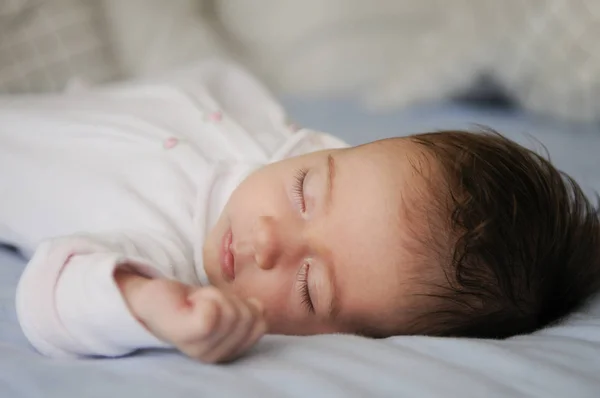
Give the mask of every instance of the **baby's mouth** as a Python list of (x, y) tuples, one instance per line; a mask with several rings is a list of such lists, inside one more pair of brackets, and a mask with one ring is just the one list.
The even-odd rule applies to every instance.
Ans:
[(231, 282), (235, 279), (235, 258), (232, 249), (233, 235), (230, 227), (224, 235), (221, 242), (220, 259), (220, 264), (223, 277), (226, 281)]

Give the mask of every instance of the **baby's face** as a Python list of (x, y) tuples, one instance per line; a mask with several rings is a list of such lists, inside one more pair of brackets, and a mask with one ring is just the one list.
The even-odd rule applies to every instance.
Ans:
[(392, 143), (379, 142), (349, 149), (327, 150), (285, 160), (265, 167), (252, 174), (234, 191), (204, 246), (204, 263), (210, 282), (221, 289), (246, 297), (254, 297), (262, 301), (271, 333), (302, 335), (333, 332), (355, 332), (355, 325), (387, 325), (393, 320), (395, 325), (402, 324), (402, 315), (409, 319), (414, 300), (411, 296), (416, 289), (411, 282), (420, 272), (411, 258), (407, 246), (415, 225), (409, 225), (405, 205), (422, 179), (410, 162), (417, 148), (409, 141), (397, 140)]

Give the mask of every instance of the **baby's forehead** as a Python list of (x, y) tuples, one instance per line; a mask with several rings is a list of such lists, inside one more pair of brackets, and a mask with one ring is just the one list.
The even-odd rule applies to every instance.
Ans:
[(349, 158), (351, 162), (356, 162), (369, 169), (369, 174), (362, 177), (375, 178), (379, 181), (378, 190), (371, 193), (392, 197), (402, 196), (396, 199), (405, 202), (429, 200), (433, 194), (439, 194), (441, 185), (444, 185), (443, 173), (439, 163), (427, 150), (413, 141), (408, 137), (381, 140), (355, 147), (351, 149)]
[(364, 159), (369, 159), (380, 163), (384, 166), (392, 167), (397, 171), (398, 167), (405, 168), (421, 169), (425, 166), (431, 167), (438, 165), (431, 153), (424, 148), (409, 137), (397, 137), (376, 141), (355, 147), (357, 154)]
[[(417, 145), (405, 139), (396, 139), (359, 146), (350, 151), (345, 159), (340, 157), (340, 174), (353, 206), (343, 206), (343, 213), (356, 212), (349, 217), (344, 214), (344, 228), (335, 236), (348, 239), (343, 245), (335, 246), (346, 267), (340, 279), (349, 286), (344, 290), (352, 292), (347, 298), (345, 311), (372, 319), (373, 310), (378, 314), (394, 311), (400, 306), (408, 314), (415, 305), (409, 299), (420, 293), (416, 281), (433, 277), (428, 275), (434, 269), (426, 266), (430, 257), (428, 244), (429, 238), (440, 226), (431, 216), (435, 213), (429, 211), (436, 206), (429, 191), (434, 187), (423, 182), (428, 172), (424, 165), (428, 160)], [(369, 285), (369, 289), (361, 288), (360, 284)], [(348, 241), (356, 243), (348, 246)]]

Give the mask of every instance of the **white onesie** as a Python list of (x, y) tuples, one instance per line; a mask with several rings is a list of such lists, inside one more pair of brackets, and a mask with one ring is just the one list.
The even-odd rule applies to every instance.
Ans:
[(113, 279), (114, 268), (125, 263), (132, 264), (146, 275), (173, 278), (189, 284), (208, 284), (202, 261), (202, 248), (205, 236), (217, 219), (231, 192), (244, 177), (258, 166), (284, 158), (321, 149), (346, 146), (343, 142), (326, 134), (290, 128), (282, 109), (264, 88), (237, 66), (217, 61), (209, 61), (156, 81), (131, 83), (84, 92), (61, 95), (6, 97), (0, 99), (0, 240), (33, 255), (20, 280), (16, 299), (19, 321), (26, 336), (38, 351), (49, 356), (76, 356), (85, 355), (120, 356), (141, 348), (166, 346), (148, 332), (131, 316)]

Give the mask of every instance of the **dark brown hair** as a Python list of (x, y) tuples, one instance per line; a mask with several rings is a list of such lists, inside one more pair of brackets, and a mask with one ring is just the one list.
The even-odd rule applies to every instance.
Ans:
[[(437, 263), (442, 265), (446, 280), (426, 294), (434, 305), (414, 323), (418, 334), (488, 338), (502, 338), (532, 332), (557, 322), (584, 304), (600, 287), (600, 224), (598, 207), (592, 205), (579, 186), (572, 178), (556, 169), (547, 159), (490, 130), (479, 133), (448, 131), (411, 136), (410, 140), (423, 148), (428, 156), (439, 164), (446, 188), (437, 193), (446, 216), (442, 222), (449, 236), (434, 239), (446, 239), (450, 236), (453, 243), (450, 251), (436, 250)], [(449, 247), (432, 241), (431, 248)]]

